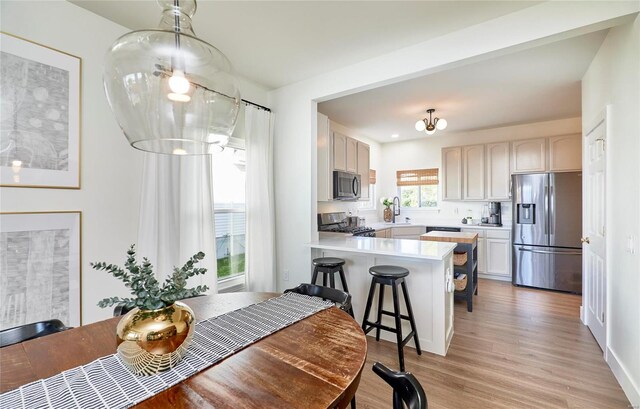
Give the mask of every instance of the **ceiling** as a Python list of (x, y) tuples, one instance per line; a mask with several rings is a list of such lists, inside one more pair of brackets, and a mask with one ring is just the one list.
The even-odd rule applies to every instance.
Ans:
[[(321, 103), (317, 109), (337, 122), (382, 143), (405, 140), (440, 136), (447, 133), (466, 131), (581, 116), (581, 80), (606, 35), (607, 29), (585, 35), (490, 59), (426, 76), (378, 88)], [(435, 115), (446, 119), (448, 123), (447, 129), (430, 136), (415, 130), (414, 126), (416, 121), (425, 117), (427, 108), (436, 108)], [(391, 134), (399, 134), (398, 139), (392, 139)]]
[[(193, 24), (196, 34), (224, 52), (241, 75), (270, 89), (296, 82), (436, 37), (540, 3), (535, 1), (209, 1), (200, 0)], [(154, 0), (137, 1), (119, 0), (70, 0), (75, 4), (132, 30), (158, 27), (161, 11)]]

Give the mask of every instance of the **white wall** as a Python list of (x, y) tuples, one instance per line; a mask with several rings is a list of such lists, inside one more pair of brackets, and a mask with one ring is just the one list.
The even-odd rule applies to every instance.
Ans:
[[(396, 171), (404, 169), (441, 168), (441, 149), (445, 147), (508, 141), (557, 135), (576, 134), (581, 134), (581, 118), (576, 118), (563, 119), (467, 132), (450, 133), (446, 131), (437, 131), (434, 135), (412, 140), (386, 143), (382, 145), (382, 165), (378, 175), (378, 192), (380, 196), (392, 197), (397, 195), (396, 176)], [(427, 223), (434, 220), (450, 222), (458, 222), (469, 214), (469, 209), (475, 220), (480, 218), (482, 207), (486, 202), (439, 201), (439, 211), (402, 209), (402, 215), (411, 217), (412, 221), (418, 223)], [(510, 203), (505, 201), (502, 209), (503, 221), (507, 224), (511, 218)], [(440, 191), (439, 198), (443, 197)]]
[[(276, 216), (276, 241), (278, 289), (306, 281), (310, 271), (310, 250), (307, 244), (318, 235), (312, 228), (317, 211), (316, 192), (316, 162), (317, 102), (416, 77), (457, 65), (468, 63), (499, 54), (610, 27), (638, 12), (638, 2), (583, 2), (578, 6), (573, 2), (544, 2), (525, 9), (368, 60), (272, 91), (270, 95), (271, 106), (277, 116), (274, 141)], [(285, 275), (289, 277), (288, 281), (282, 280)]]
[[(586, 132), (596, 116), (611, 104), (611, 116), (607, 125), (607, 190), (606, 213), (608, 289), (606, 311), (608, 334), (609, 363), (634, 407), (640, 406), (640, 295), (640, 252), (638, 248), (640, 235), (640, 18), (636, 18), (634, 23), (614, 28), (610, 31), (583, 78), (582, 90), (583, 96), (583, 128)], [(635, 239), (635, 254), (626, 251), (628, 236)]]
[[(128, 246), (137, 241), (137, 236), (142, 166), (142, 153), (130, 147), (109, 109), (102, 85), (103, 59), (105, 52), (117, 38), (130, 30), (65, 1), (1, 1), (0, 6), (1, 30), (75, 55), (82, 59), (81, 190), (22, 188), (0, 188), (0, 208), (2, 212), (31, 211), (82, 210), (82, 303), (83, 325), (111, 316), (111, 310), (98, 308), (96, 302), (104, 297), (128, 294), (120, 282), (102, 272), (90, 269), (89, 262), (102, 260), (120, 264), (124, 262)], [(268, 101), (266, 89), (241, 78), (240, 85), (242, 97), (265, 106)]]
[(111, 311), (99, 309), (96, 304), (99, 299), (110, 296), (126, 294), (124, 286), (106, 274), (92, 270), (88, 263), (92, 261), (124, 262), (128, 245), (136, 242), (140, 196), (139, 192), (142, 154), (130, 147), (114, 119), (108, 106), (102, 85), (103, 57), (105, 52), (115, 39), (128, 31), (124, 28), (67, 2), (24, 2), (2, 1), (1, 6), (1, 23), (3, 31), (76, 55), (82, 59), (82, 118), (81, 141), (81, 190), (22, 188), (0, 188), (1, 195), (0, 207), (3, 212), (22, 211), (82, 210), (82, 301), (83, 323), (88, 323), (111, 316)]

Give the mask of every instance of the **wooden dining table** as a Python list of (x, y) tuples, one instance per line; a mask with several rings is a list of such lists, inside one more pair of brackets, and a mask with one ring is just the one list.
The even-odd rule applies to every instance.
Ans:
[[(254, 343), (216, 364), (135, 406), (141, 408), (340, 408), (347, 407), (355, 394), (366, 359), (367, 340), (358, 323), (342, 310), (333, 307), (315, 314)], [(0, 349), (0, 392), (5, 392), (42, 378), (46, 378), (116, 352), (116, 326), (120, 317), (109, 319), (40, 338), (5, 347)], [(278, 296), (278, 293), (229, 293), (194, 298), (183, 301), (193, 309), (197, 320), (219, 315)]]

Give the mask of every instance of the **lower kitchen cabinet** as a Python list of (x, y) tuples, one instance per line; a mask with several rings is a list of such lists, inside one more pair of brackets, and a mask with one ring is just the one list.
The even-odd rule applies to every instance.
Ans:
[(478, 253), (477, 258), (478, 256), (478, 274), (482, 274), (486, 273), (486, 239), (484, 238), (478, 238), (477, 253)]
[(391, 238), (391, 228), (385, 228), (387, 229), (376, 230), (375, 233), (375, 237), (378, 238)]
[(510, 240), (500, 239), (496, 239), (486, 238), (486, 274), (489, 274), (498, 276), (511, 277), (510, 261), (511, 249)]
[(392, 227), (392, 238), (400, 239), (420, 240), (420, 235), (425, 234), (426, 230), (425, 226), (404, 226), (400, 227)]
[(477, 249), (478, 255), (478, 273), (485, 278), (504, 280), (510, 280), (511, 276), (511, 247), (510, 232), (507, 230), (483, 229), (473, 229), (463, 228), (463, 232), (478, 233), (478, 245)]

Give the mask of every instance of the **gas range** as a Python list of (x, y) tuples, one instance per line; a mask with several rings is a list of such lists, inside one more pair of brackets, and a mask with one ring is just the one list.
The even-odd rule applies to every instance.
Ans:
[(375, 229), (364, 226), (349, 226), (347, 221), (349, 220), (346, 215), (346, 213), (340, 212), (334, 213), (326, 213), (318, 214), (318, 229), (320, 232), (337, 233), (350, 234), (354, 236), (367, 237), (375, 237)]
[(344, 226), (340, 227), (328, 228), (323, 229), (319, 229), (319, 231), (325, 232), (342, 233), (351, 234), (354, 236), (375, 237), (375, 230), (372, 228), (361, 226), (355, 227)]

